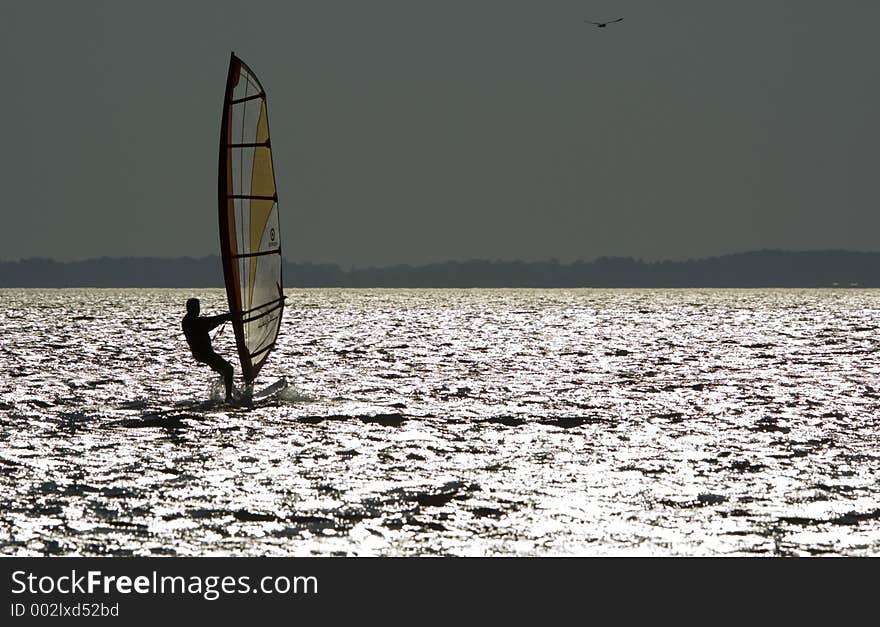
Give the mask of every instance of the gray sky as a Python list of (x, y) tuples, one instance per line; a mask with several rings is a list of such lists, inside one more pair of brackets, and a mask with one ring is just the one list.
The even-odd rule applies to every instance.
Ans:
[[(216, 181), (219, 122), (229, 53), (232, 49), (255, 70), (267, 90), (286, 259), (362, 266), (477, 258), (589, 260), (605, 254), (680, 260), (763, 248), (879, 250), (878, 155), (880, 148), (880, 3), (873, 0), (708, 2), (703, 0), (638, 1), (403, 0), (276, 2), (44, 2), (30, 0), (0, 4), (0, 43), (6, 67), (0, 114), (4, 150), (0, 153), (3, 199), (0, 258), (7, 260), (38, 256), (66, 260), (111, 256), (200, 256), (218, 253)], [(621, 17), (625, 21), (599, 30), (582, 20)]]

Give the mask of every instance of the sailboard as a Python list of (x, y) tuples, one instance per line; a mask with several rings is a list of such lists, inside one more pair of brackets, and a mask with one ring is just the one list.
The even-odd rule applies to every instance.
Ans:
[(240, 363), (246, 386), (250, 387), (275, 346), (280, 329), (285, 299), (282, 287), (282, 253), (278, 201), (269, 128), (266, 92), (253, 71), (233, 53), (230, 57), (220, 131), (218, 182), (220, 247), (227, 298)]

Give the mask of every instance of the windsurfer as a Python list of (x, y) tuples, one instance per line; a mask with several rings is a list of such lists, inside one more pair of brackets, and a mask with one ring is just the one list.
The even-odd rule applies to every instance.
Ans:
[(232, 319), (232, 313), (210, 316), (200, 317), (200, 301), (196, 298), (191, 298), (186, 301), (186, 308), (187, 312), (182, 321), (183, 331), (193, 356), (197, 362), (209, 365), (211, 369), (223, 375), (227, 402), (232, 401), (233, 366), (214, 351), (211, 342), (209, 332), (221, 324)]

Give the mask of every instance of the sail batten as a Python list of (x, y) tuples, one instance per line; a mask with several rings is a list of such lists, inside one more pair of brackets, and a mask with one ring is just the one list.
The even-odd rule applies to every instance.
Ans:
[(245, 199), (270, 200), (277, 201), (277, 196), (246, 195), (238, 194), (234, 194), (228, 198), (237, 199)]
[[(278, 202), (269, 129), (266, 93), (253, 71), (232, 53), (228, 73), (221, 125), (218, 175), (219, 225), (225, 284), (239, 358), (246, 383), (251, 384), (275, 345), (280, 326), (284, 302), (281, 273), (282, 261)], [(260, 310), (258, 315), (248, 315)]]
[(228, 148), (247, 148), (264, 147), (268, 148), (271, 147), (269, 141), (258, 143), (236, 143), (228, 144)]
[(242, 103), (260, 98), (265, 98), (265, 92), (261, 92), (259, 93), (237, 99), (231, 100), (229, 105), (234, 105)]
[(277, 254), (273, 251), (259, 251), (261, 252), (243, 253), (233, 254), (232, 257), (235, 258), (240, 258), (255, 257), (267, 255), (272, 254)]

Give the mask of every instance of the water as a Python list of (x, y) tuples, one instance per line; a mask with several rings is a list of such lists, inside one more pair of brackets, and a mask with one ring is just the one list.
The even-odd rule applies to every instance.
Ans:
[[(199, 296), (206, 315), (225, 310), (221, 290), (0, 290), (0, 555), (518, 555), (879, 555), (880, 551), (880, 340), (880, 290), (292, 290), (277, 350), (261, 374), (257, 387), (286, 376), (291, 387), (265, 401), (228, 407), (217, 401), (217, 376), (190, 358), (179, 328), (186, 297)], [(227, 326), (214, 347), (234, 361), (233, 335)]]

